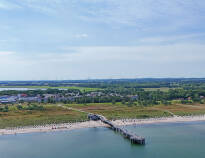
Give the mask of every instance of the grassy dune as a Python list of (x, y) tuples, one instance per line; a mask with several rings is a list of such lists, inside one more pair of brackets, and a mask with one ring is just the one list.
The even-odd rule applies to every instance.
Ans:
[(149, 107), (149, 108), (133, 106), (131, 107), (126, 106), (126, 105), (119, 104), (113, 105), (108, 103), (106, 104), (101, 103), (103, 104), (97, 104), (79, 105), (66, 105), (69, 106), (73, 107), (89, 112), (103, 115), (109, 119), (113, 119), (132, 118), (143, 118), (160, 117), (171, 116), (168, 112), (164, 111), (157, 110), (153, 108)]
[[(128, 107), (127, 105), (123, 105), (120, 103), (113, 104), (109, 103), (98, 103), (93, 104), (86, 104), (88, 105), (80, 104), (73, 104), (61, 105), (66, 107), (70, 107), (83, 110), (84, 111), (103, 115), (109, 119), (113, 119), (134, 118), (146, 118), (163, 117), (172, 116), (172, 113), (176, 115), (182, 116), (189, 115), (200, 115), (205, 114), (205, 104), (184, 105), (180, 104), (165, 106), (163, 105), (147, 107), (135, 106)], [(87, 120), (87, 114), (66, 108), (61, 107), (56, 105), (48, 104), (44, 106), (44, 110), (19, 110), (14, 106), (9, 107), (9, 112), (0, 112), (0, 128), (13, 127), (21, 126), (36, 125), (56, 123), (73, 122)]]
[(180, 104), (175, 104), (177, 105), (161, 106), (157, 106), (158, 109), (163, 110), (167, 110), (175, 114), (176, 115), (180, 116), (195, 115), (204, 115), (205, 113), (205, 104), (194, 104), (190, 105)]
[(107, 104), (100, 103), (102, 104), (92, 104), (84, 105), (80, 104), (72, 105), (68, 105), (66, 106), (73, 107), (74, 107), (85, 111), (103, 115), (109, 119), (113, 119), (130, 118), (146, 118), (161, 117), (172, 116), (172, 112), (175, 115), (183, 116), (188, 115), (200, 115), (205, 114), (205, 104), (181, 105), (183, 104), (164, 106), (165, 105), (153, 106), (148, 107), (134, 106), (128, 107), (127, 105), (123, 105), (120, 103), (113, 105), (110, 103), (105, 103)]
[(18, 110), (12, 109), (14, 110), (9, 110), (9, 112), (0, 112), (0, 128), (11, 127), (23, 126), (34, 125), (38, 125), (56, 123), (73, 122), (85, 120), (87, 119), (87, 115), (86, 114), (71, 110), (65, 109), (61, 107), (54, 106), (50, 106), (46, 105), (44, 110), (40, 111), (36, 110), (28, 111), (30, 110)]

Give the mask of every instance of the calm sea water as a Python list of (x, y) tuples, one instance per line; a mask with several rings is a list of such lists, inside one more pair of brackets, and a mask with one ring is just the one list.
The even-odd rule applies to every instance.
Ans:
[[(14, 91), (22, 91), (35, 90), (47, 90), (47, 88), (14, 88), (10, 87), (12, 88), (0, 88), (0, 91), (7, 91), (11, 90)], [(63, 90), (68, 90), (65, 88), (56, 88), (54, 89)]]
[(34, 90), (46, 90), (46, 89), (32, 88), (0, 88), (0, 91), (6, 91), (10, 90), (17, 91), (21, 91)]
[(125, 139), (120, 135), (106, 128), (97, 128), (85, 129), (61, 132), (41, 133), (26, 134), (9, 136), (0, 136), (0, 157), (3, 158), (138, 158), (136, 157), (143, 158), (205, 158), (205, 122), (193, 122), (195, 123), (165, 124), (141, 125), (136, 127), (132, 126), (126, 128), (146, 137), (147, 144), (145, 146), (131, 145), (130, 142)]

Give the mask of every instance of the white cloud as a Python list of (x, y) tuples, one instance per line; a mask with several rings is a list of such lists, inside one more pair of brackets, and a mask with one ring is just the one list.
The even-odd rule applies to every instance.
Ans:
[(129, 64), (130, 61), (141, 62), (147, 62), (160, 64), (161, 63), (178, 63), (182, 62), (188, 63), (205, 61), (205, 46), (198, 44), (172, 44), (174, 45), (156, 46), (138, 46), (134, 47), (126, 46), (106, 46), (98, 47), (94, 46), (86, 47), (71, 47), (63, 48), (63, 52), (66, 52), (68, 49), (67, 53), (45, 53), (41, 54), (23, 55), (22, 60), (28, 61), (31, 63), (37, 63), (53, 65), (61, 63), (70, 64), (84, 63), (93, 62), (102, 62), (111, 61), (115, 62), (124, 61)]
[(15, 52), (9, 51), (0, 51), (0, 56), (6, 56), (15, 54)]
[(161, 36), (152, 37), (148, 37), (142, 38), (136, 41), (136, 44), (149, 44), (147, 45), (160, 44), (173, 43), (177, 44), (175, 43), (189, 43), (191, 44), (196, 43), (203, 37), (205, 37), (205, 34), (203, 33), (199, 33), (197, 34), (193, 34), (177, 35)]
[(67, 51), (67, 53), (60, 53), (23, 54), (8, 52), (0, 52), (0, 71), (6, 75), (0, 76), (0, 80), (7, 79), (56, 79), (57, 76), (60, 79), (84, 79), (89, 77), (94, 78), (114, 78), (139, 77), (204, 77), (205, 75), (201, 70), (205, 65), (205, 46), (198, 44), (173, 44), (175, 45), (155, 46), (124, 47), (120, 46), (111, 47), (107, 46), (99, 47), (91, 46), (93, 47), (70, 47), (64, 48), (63, 52)]
[[(205, 76), (204, 72), (196, 71), (205, 66), (205, 46), (197, 43), (204, 43), (204, 34), (205, 0), (172, 0), (168, 1), (164, 0), (20, 0), (0, 0), (0, 10), (12, 11), (12, 9), (21, 8), (22, 12), (15, 11), (8, 16), (12, 18), (2, 17), (1, 24), (1, 33), (0, 47), (5, 50), (13, 50), (17, 52), (0, 51), (0, 71), (5, 74), (4, 78), (14, 78), (39, 77), (39, 79), (56, 79), (55, 75), (66, 76), (73, 76), (73, 78), (100, 77), (108, 77), (113, 75), (125, 77), (129, 77), (136, 74), (140, 74), (146, 76), (155, 74), (160, 76), (167, 74), (171, 76), (182, 74), (186, 76), (192, 74), (200, 76)], [(70, 47), (70, 46), (83, 45), (88, 47)], [(69, 47), (58, 49), (62, 46), (69, 45)], [(185, 70), (189, 69), (190, 74)], [(51, 51), (56, 53), (46, 53)], [(102, 45), (100, 46), (93, 46), (91, 45)], [(127, 45), (135, 45), (132, 47)]]
[(84, 33), (80, 34), (76, 34), (75, 37), (75, 38), (80, 39), (87, 38), (88, 36), (88, 34)]
[[(15, 0), (13, 1), (17, 3), (10, 3), (14, 5), (17, 4), (23, 8), (28, 8), (33, 11), (38, 12), (56, 17), (71, 24), (73, 23), (73, 19), (78, 22), (88, 22), (88, 25), (91, 25), (95, 23), (100, 24), (105, 24), (109, 25), (109, 28), (120, 28), (129, 27), (137, 30), (140, 35), (141, 32), (148, 33), (146, 34), (155, 32), (158, 33), (162, 32), (167, 33), (179, 31), (183, 31), (190, 30), (199, 30), (196, 28), (205, 26), (204, 19), (205, 15), (204, 11), (205, 7), (205, 3), (204, 0), (199, 0), (195, 1), (191, 0), (173, 0), (169, 1), (163, 0), (23, 0), (19, 1)], [(76, 38), (85, 38), (80, 35), (76, 35)]]
[(65, 6), (64, 0), (21, 0), (19, 3), (26, 8), (29, 8), (41, 13), (55, 15), (53, 14), (58, 14), (58, 13), (63, 11)]
[(128, 62), (129, 64), (129, 61), (134, 61), (157, 62), (161, 63), (168, 62), (188, 62), (201, 61), (205, 61), (205, 47), (204, 45), (196, 44), (173, 44), (175, 45), (155, 46), (144, 46), (128, 47), (130, 46), (122, 47), (124, 46), (108, 47), (69, 47), (66, 49), (76, 51), (78, 53), (69, 53), (57, 54), (57, 59), (68, 61), (75, 61), (79, 62), (88, 61), (104, 61), (108, 60), (113, 61), (121, 61), (123, 60)]
[[(198, 2), (194, 1), (180, 0), (182, 1), (176, 0), (167, 1), (161, 0), (126, 0), (128, 1), (122, 0), (110, 0), (98, 1), (89, 1), (85, 1), (91, 6), (84, 9), (82, 9), (84, 14), (80, 15), (84, 20), (91, 20), (108, 23), (117, 23), (129, 25), (136, 25), (140, 28), (147, 27), (152, 23), (159, 24), (162, 20), (165, 26), (169, 26), (170, 24), (175, 25), (176, 22), (185, 25), (188, 21), (184, 19), (195, 19), (202, 20), (203, 18), (199, 16), (204, 13), (200, 11), (205, 9), (204, 1), (200, 0)], [(200, 5), (200, 2), (204, 4)]]
[(4, 0), (1, 0), (0, 3), (0, 11), (1, 9), (8, 10), (17, 9), (22, 8), (18, 5)]
[(18, 3), (26, 7), (28, 7), (44, 13), (60, 13), (61, 16), (66, 15), (72, 10), (72, 15), (76, 15), (80, 17), (85, 20), (90, 20), (102, 22), (107, 23), (118, 23), (130, 25), (137, 25), (141, 28), (145, 23), (148, 24), (150, 20), (155, 21), (163, 20), (169, 23), (173, 20), (176, 21), (181, 22), (181, 20), (186, 21), (185, 18), (191, 19), (195, 18), (203, 19), (203, 15), (201, 18), (200, 16), (205, 8), (205, 4), (203, 0), (199, 0), (195, 1), (191, 0), (173, 0), (169, 1), (159, 0), (102, 0), (68, 0), (70, 1), (64, 0), (22, 0)]
[(0, 43), (4, 43), (9, 41), (8, 40), (0, 40)]

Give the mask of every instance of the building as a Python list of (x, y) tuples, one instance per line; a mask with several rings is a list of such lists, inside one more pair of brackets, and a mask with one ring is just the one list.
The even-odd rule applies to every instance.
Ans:
[(15, 96), (1, 96), (0, 99), (0, 103), (3, 104), (8, 104), (15, 103), (17, 101), (17, 97)]

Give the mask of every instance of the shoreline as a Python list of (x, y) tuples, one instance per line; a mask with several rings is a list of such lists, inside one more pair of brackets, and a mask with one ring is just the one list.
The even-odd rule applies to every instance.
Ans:
[[(51, 132), (64, 131), (74, 130), (79, 129), (86, 128), (105, 127), (109, 127), (100, 121), (87, 121), (85, 122), (70, 123), (54, 124), (42, 126), (41, 125), (37, 126), (33, 126), (19, 127), (12, 128), (0, 129), (0, 136), (3, 135), (14, 135), (18, 134), (35, 133)], [(124, 119), (112, 121), (112, 123), (116, 124), (118, 126), (139, 125), (147, 124), (164, 123), (173, 123), (188, 122), (201, 121), (205, 121), (205, 115), (202, 115), (198, 116), (181, 116), (167, 117), (159, 118), (139, 119)]]

